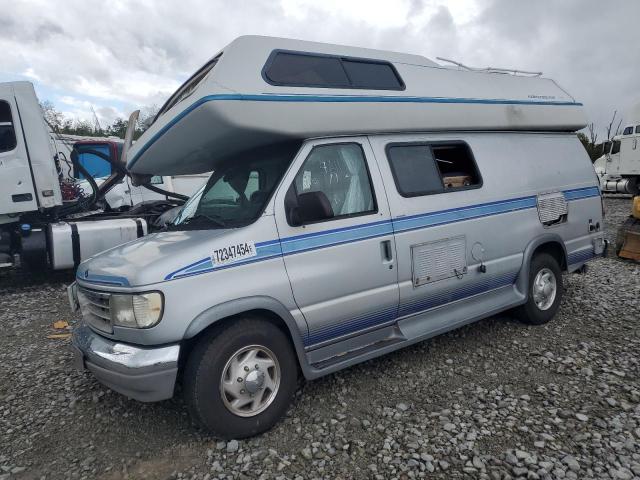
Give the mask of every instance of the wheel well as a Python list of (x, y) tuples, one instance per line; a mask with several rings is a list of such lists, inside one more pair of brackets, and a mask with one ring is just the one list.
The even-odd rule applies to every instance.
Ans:
[(227, 325), (237, 319), (251, 317), (267, 321), (281, 330), (288, 338), (292, 348), (296, 350), (294, 342), (289, 329), (285, 321), (277, 314), (272, 311), (265, 309), (252, 309), (222, 318), (216, 321), (191, 338), (184, 340), (181, 345), (179, 363), (179, 370), (182, 371), (185, 363), (195, 345), (204, 337), (210, 335), (214, 335), (216, 331), (223, 329)]
[(540, 245), (535, 249), (533, 253), (531, 258), (540, 253), (546, 253), (550, 255), (555, 258), (562, 271), (567, 271), (567, 266), (565, 252), (561, 244), (557, 242), (552, 241)]

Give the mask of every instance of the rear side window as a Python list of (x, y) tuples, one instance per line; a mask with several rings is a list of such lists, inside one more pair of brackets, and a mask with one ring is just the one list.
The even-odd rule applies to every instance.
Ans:
[(10, 151), (16, 148), (17, 145), (13, 120), (9, 104), (5, 101), (0, 101), (0, 153)]
[(332, 88), (374, 89), (381, 90), (404, 90), (404, 84), (391, 63), (377, 60), (362, 59), (329, 55), (284, 51), (274, 51), (263, 69), (263, 75), (266, 81), (272, 85), (285, 86)]
[(623, 131), (623, 135), (631, 135), (633, 132), (633, 126), (628, 126), (630, 127), (626, 127)]
[(635, 128), (635, 133), (640, 133), (640, 125), (637, 125)]
[(481, 187), (482, 181), (470, 148), (464, 142), (451, 142), (453, 143), (397, 144), (390, 144), (387, 148), (387, 155), (398, 192), (405, 197), (418, 196)]

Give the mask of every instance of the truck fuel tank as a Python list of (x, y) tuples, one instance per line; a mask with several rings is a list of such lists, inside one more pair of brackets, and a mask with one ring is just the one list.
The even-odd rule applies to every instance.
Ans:
[(146, 221), (141, 218), (115, 218), (96, 221), (61, 222), (49, 224), (47, 235), (48, 239), (51, 267), (56, 270), (74, 268), (81, 262), (98, 253), (121, 244), (134, 240), (147, 234), (148, 228)]

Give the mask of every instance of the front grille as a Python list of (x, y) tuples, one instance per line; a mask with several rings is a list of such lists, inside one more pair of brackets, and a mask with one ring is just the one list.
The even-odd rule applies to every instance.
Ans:
[(108, 333), (112, 333), (111, 317), (110, 312), (110, 294), (82, 288), (78, 288), (78, 298), (83, 318), (87, 323), (97, 329)]

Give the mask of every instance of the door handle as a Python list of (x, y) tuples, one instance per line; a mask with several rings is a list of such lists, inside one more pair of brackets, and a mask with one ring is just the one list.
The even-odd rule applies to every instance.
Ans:
[(392, 262), (393, 260), (393, 254), (392, 250), (391, 241), (390, 240), (386, 240), (381, 242), (381, 255), (384, 262)]

